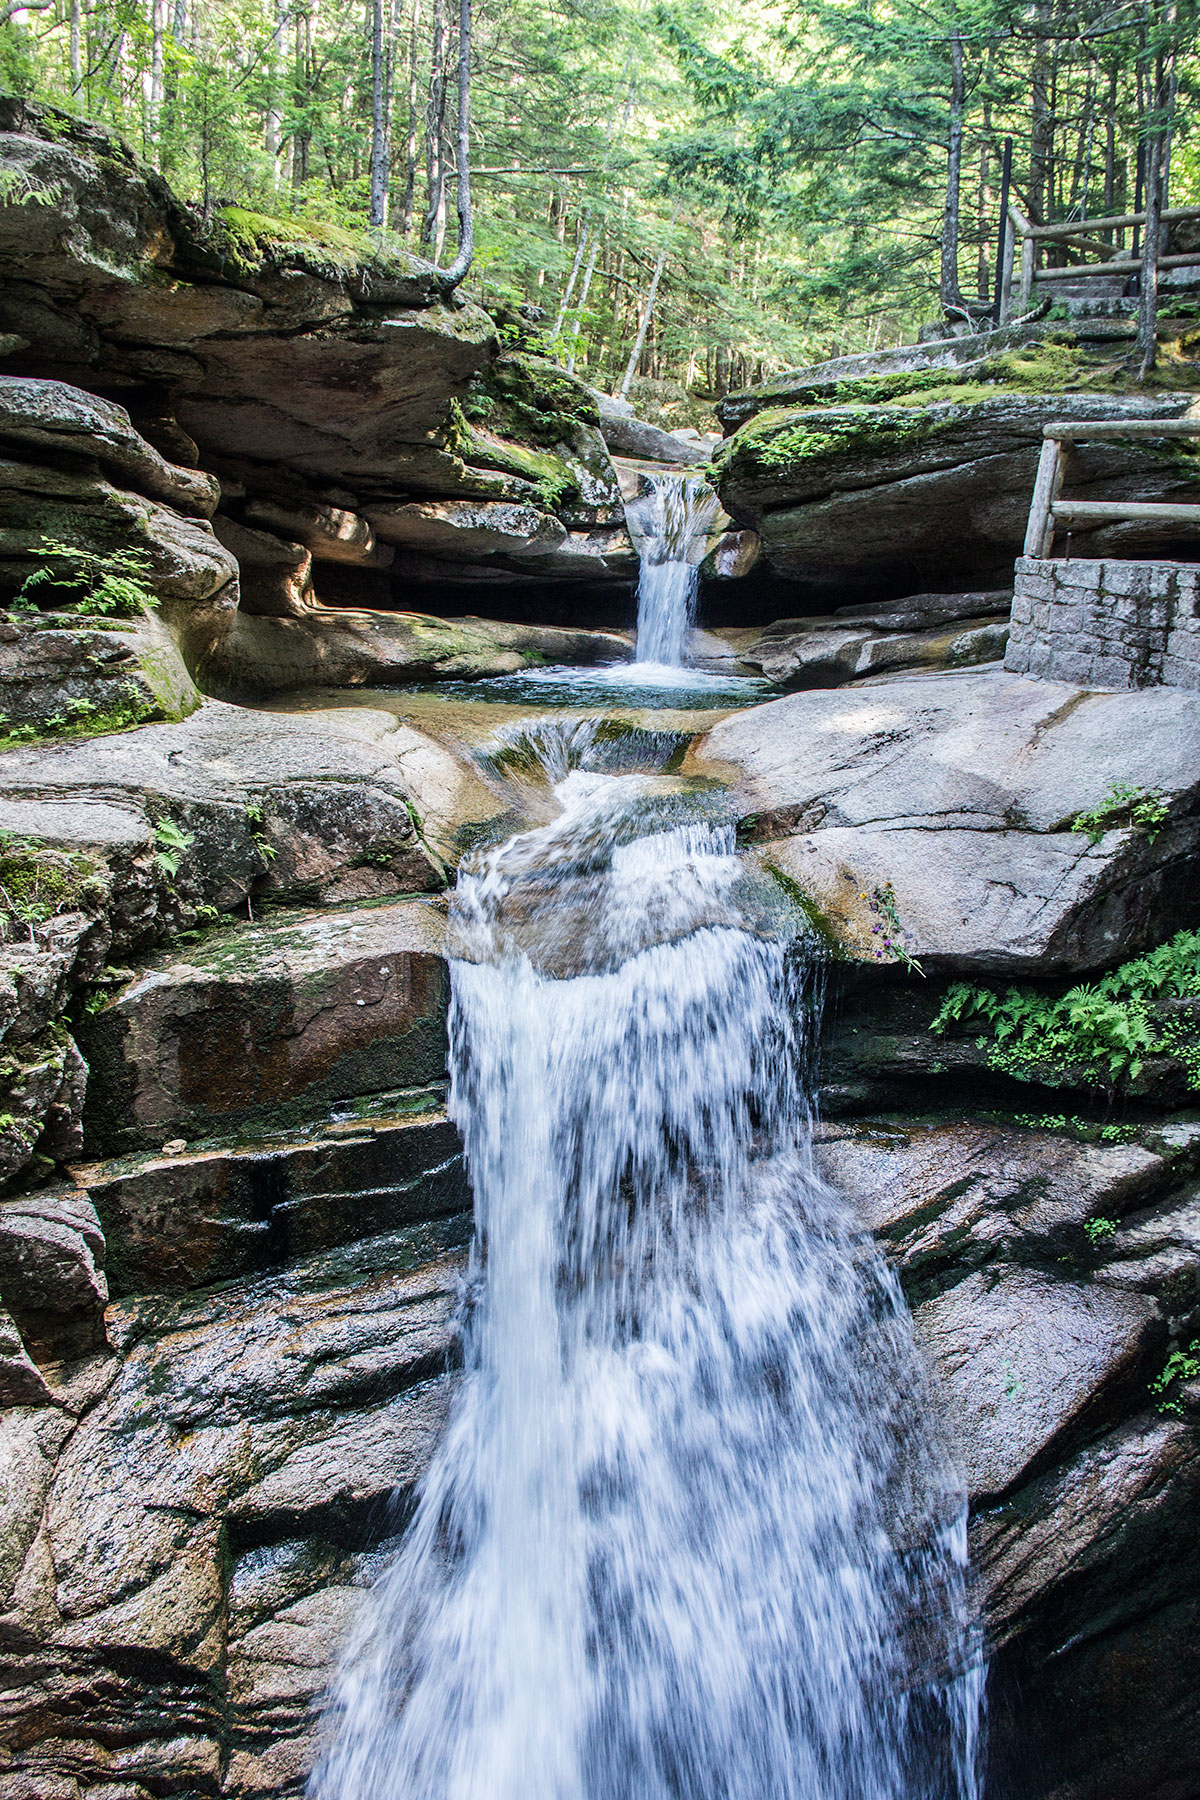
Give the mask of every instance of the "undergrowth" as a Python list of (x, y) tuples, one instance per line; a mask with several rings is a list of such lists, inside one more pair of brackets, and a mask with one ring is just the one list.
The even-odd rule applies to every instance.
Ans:
[(148, 555), (136, 549), (120, 548), (100, 553), (44, 536), (35, 553), (39, 566), (27, 576), (11, 606), (12, 611), (36, 611), (42, 599), (56, 605), (56, 595), (66, 594), (66, 604), (78, 612), (102, 616), (133, 617), (158, 606), (158, 599), (149, 583), (152, 567)]
[(1153, 951), (1123, 964), (1095, 982), (1079, 984), (1055, 998), (1027, 986), (1012, 986), (1003, 992), (959, 982), (950, 988), (930, 1028), (940, 1036), (953, 1025), (984, 1024), (990, 1033), (977, 1039), (992, 1068), (1021, 1080), (1055, 1086), (1080, 1076), (1101, 1089), (1136, 1079), (1150, 1056), (1171, 1056), (1182, 1062), (1190, 1089), (1200, 1092), (1200, 1018), (1170, 1011), (1169, 1002), (1200, 997), (1200, 931), (1183, 931)]
[(25, 930), (32, 939), (34, 927), (59, 913), (81, 909), (101, 902), (106, 891), (103, 877), (85, 854), (54, 849), (42, 843), (10, 832), (0, 832), (0, 935), (10, 939), (17, 930)]

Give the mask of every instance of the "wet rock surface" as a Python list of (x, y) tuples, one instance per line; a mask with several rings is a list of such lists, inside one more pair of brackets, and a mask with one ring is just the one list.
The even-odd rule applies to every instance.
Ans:
[[(719, 723), (693, 750), (694, 766), (718, 769), (734, 779), (747, 835), (762, 842), (764, 857), (806, 894), (831, 933), (859, 956), (895, 959), (883, 935), (934, 970), (964, 969), (1051, 974), (1105, 966), (1165, 937), (1193, 917), (1186, 866), (1196, 850), (1196, 804), (1200, 789), (1200, 711), (1193, 696), (1162, 688), (1135, 694), (1106, 694), (1010, 676), (944, 676), (888, 681), (854, 693), (799, 693)], [(1168, 796), (1169, 817), (1160, 833), (1107, 830), (1094, 842), (1071, 826), (1079, 813), (1104, 806), (1116, 767), (1131, 785)], [(880, 933), (879, 896), (888, 892), (894, 921)]]
[(1200, 1603), (1200, 1565), (1190, 1529), (1200, 1472), (1193, 1399), (1186, 1385), (1160, 1383), (1171, 1347), (1190, 1342), (1200, 1321), (1200, 1239), (1194, 1195), (1200, 1121), (1183, 1117), (1138, 1128), (1125, 1143), (1107, 1143), (1015, 1125), (1010, 1117), (965, 1114), (923, 1120), (891, 1115), (823, 1128), (816, 1156), (828, 1179), (855, 1197), (914, 1299), (916, 1328), (938, 1378), (972, 1492), (971, 1534), (993, 1653), (989, 1794), (1166, 1798), (1187, 1792), (1194, 1721), (1195, 1622)]

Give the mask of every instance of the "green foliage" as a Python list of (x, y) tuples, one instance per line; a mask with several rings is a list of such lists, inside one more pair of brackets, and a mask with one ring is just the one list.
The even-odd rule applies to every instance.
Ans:
[(1171, 1352), (1161, 1372), (1148, 1384), (1150, 1393), (1157, 1397), (1156, 1406), (1159, 1414), (1183, 1416), (1183, 1407), (1178, 1390), (1185, 1384), (1200, 1378), (1200, 1341), (1194, 1341), (1184, 1350), (1178, 1349)]
[(1118, 1228), (1117, 1222), (1106, 1217), (1096, 1216), (1084, 1222), (1084, 1232), (1093, 1248), (1097, 1247), (1114, 1237)]
[(155, 820), (153, 825), (155, 842), (158, 847), (153, 857), (154, 866), (164, 875), (172, 877), (178, 874), (182, 857), (195, 841), (194, 834), (188, 832), (167, 814)]
[(1081, 983), (1055, 998), (1028, 986), (1010, 987), (1004, 993), (959, 982), (950, 988), (930, 1028), (940, 1035), (953, 1025), (982, 1020), (992, 1032), (978, 1041), (988, 1052), (988, 1065), (1023, 1081), (1057, 1085), (1078, 1076), (1101, 1088), (1136, 1079), (1149, 1056), (1172, 1055), (1184, 1062), (1189, 1086), (1200, 1093), (1200, 1021), (1165, 1009), (1162, 1002), (1200, 997), (1200, 931), (1183, 931), (1145, 956), (1129, 961), (1093, 983)]
[(256, 802), (249, 802), (244, 809), (245, 818), (251, 827), (251, 839), (256, 850), (265, 863), (273, 862), (278, 854), (278, 848), (263, 830), (264, 813), (262, 805)]
[(65, 603), (81, 613), (132, 618), (159, 605), (149, 582), (153, 567), (146, 553), (129, 547), (115, 548), (102, 554), (44, 536), (36, 553), (40, 566), (27, 576), (13, 604), (13, 610), (35, 610), (40, 599), (54, 601), (55, 595), (66, 595)]
[(1141, 831), (1153, 843), (1168, 815), (1169, 804), (1162, 794), (1114, 782), (1104, 800), (1097, 808), (1077, 814), (1070, 827), (1074, 831), (1086, 833), (1092, 847), (1100, 842), (1108, 830), (1125, 826)]
[(122, 684), (123, 699), (102, 706), (81, 696), (66, 700), (59, 711), (38, 722), (12, 723), (0, 715), (0, 751), (39, 742), (70, 738), (87, 737), (127, 730), (162, 716), (161, 708), (134, 683), (129, 681)]
[(1014, 1118), (1016, 1123), (1026, 1128), (1068, 1132), (1087, 1141), (1098, 1141), (1108, 1143), (1124, 1143), (1132, 1141), (1137, 1135), (1135, 1126), (1114, 1122), (1098, 1125), (1077, 1115), (1069, 1117), (1063, 1114), (1019, 1114)]
[(40, 841), (8, 832), (0, 832), (0, 923), (6, 936), (15, 925), (26, 929), (32, 939), (33, 928), (56, 914), (94, 907), (103, 899), (106, 889), (102, 874), (85, 854), (56, 849)]
[(0, 169), (0, 207), (19, 207), (30, 205), (41, 207), (52, 207), (58, 205), (62, 197), (58, 184), (42, 182), (22, 169)]

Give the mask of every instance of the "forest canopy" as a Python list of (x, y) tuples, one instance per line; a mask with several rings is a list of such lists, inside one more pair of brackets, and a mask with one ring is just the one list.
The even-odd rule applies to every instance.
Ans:
[[(553, 353), (599, 387), (619, 388), (644, 319), (638, 367), (642, 392), (691, 390), (700, 401), (802, 361), (902, 341), (943, 308), (978, 311), (993, 299), (1004, 142), (1011, 138), (1011, 194), (1034, 223), (1086, 220), (1140, 206), (1147, 144), (1162, 148), (1164, 204), (1200, 202), (1200, 135), (1187, 129), (1194, 109), (1197, 0), (819, 0), (804, 5), (665, 0), (475, 0), (470, 52), (475, 258), (469, 288), (493, 307), (538, 306)], [(455, 251), (457, 0), (35, 0), (25, 7), (0, 6), (0, 82), (113, 127), (191, 203), (251, 245), (313, 240), (346, 257), (373, 243), (442, 261)]]

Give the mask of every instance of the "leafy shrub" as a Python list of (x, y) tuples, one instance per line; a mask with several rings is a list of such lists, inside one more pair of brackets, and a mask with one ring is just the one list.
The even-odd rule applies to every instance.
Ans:
[(1125, 963), (1093, 983), (1081, 983), (1055, 998), (1027, 986), (1012, 986), (1002, 993), (960, 982), (951, 986), (930, 1029), (941, 1035), (953, 1024), (980, 1020), (990, 1027), (991, 1038), (980, 1037), (980, 1048), (987, 1048), (989, 1066), (1021, 1080), (1056, 1085), (1071, 1071), (1080, 1070), (1099, 1087), (1137, 1077), (1150, 1055), (1175, 1055), (1184, 1062), (1192, 1089), (1200, 1092), (1200, 1022), (1163, 1013), (1161, 1001), (1200, 997), (1200, 931), (1184, 931), (1144, 956)]
[(40, 564), (25, 580), (13, 605), (15, 610), (36, 610), (40, 599), (52, 600), (58, 590), (71, 597), (68, 603), (79, 612), (105, 616), (133, 617), (158, 605), (157, 597), (149, 585), (151, 561), (144, 552), (124, 547), (102, 554), (44, 536), (36, 553)]
[(1126, 826), (1142, 831), (1152, 843), (1157, 837), (1168, 814), (1168, 802), (1161, 793), (1114, 783), (1104, 801), (1097, 808), (1077, 814), (1070, 827), (1073, 831), (1086, 833), (1091, 846), (1098, 844), (1109, 829)]

